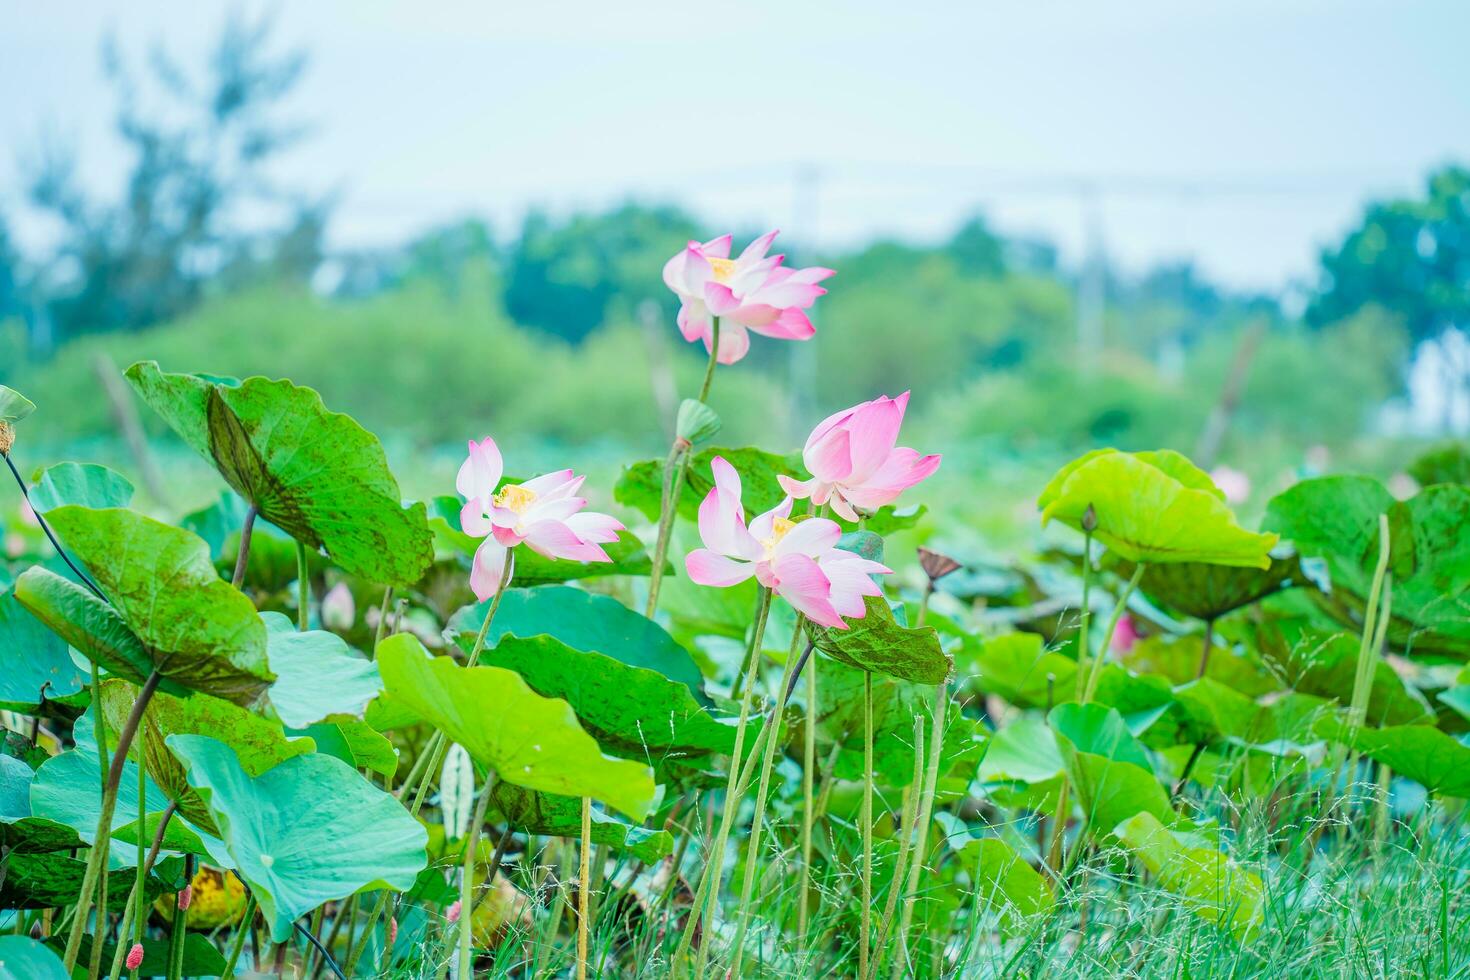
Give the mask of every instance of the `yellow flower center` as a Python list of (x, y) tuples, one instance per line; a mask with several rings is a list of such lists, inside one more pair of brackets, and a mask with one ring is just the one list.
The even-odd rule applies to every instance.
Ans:
[(535, 492), (521, 485), (512, 484), (504, 487), (493, 498), (493, 503), (498, 507), (509, 509), (518, 514), (522, 514), (533, 503), (537, 496)]
[(772, 554), (779, 543), (795, 526), (797, 522), (781, 517), (775, 517), (773, 520), (771, 537), (761, 542), (768, 556)]
[(728, 283), (735, 271), (737, 263), (733, 260), (724, 258), (710, 258), (706, 261), (710, 263), (715, 281), (723, 284)]

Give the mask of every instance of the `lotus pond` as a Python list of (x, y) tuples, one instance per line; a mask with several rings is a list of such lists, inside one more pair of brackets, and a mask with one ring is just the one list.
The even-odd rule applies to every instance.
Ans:
[(945, 552), (945, 514), (925, 509), (924, 483), (943, 461), (900, 444), (907, 395), (880, 396), (827, 417), (797, 453), (722, 444), (709, 392), (753, 342), (805, 340), (829, 269), (786, 269), (765, 236), (732, 260), (729, 237), (689, 245), (663, 271), (682, 304), (677, 329), (709, 354), (702, 388), (682, 404), (667, 457), (628, 462), (613, 486), (586, 487), (573, 468), (529, 474), (470, 418), (459, 476), (440, 496), (406, 503), (377, 438), (293, 381), (166, 372), (146, 361), (125, 372), (136, 396), (219, 474), (218, 500), (190, 514), (142, 512), (127, 478), (99, 464), (27, 460), (26, 416), (57, 409), (0, 386), (0, 447), (12, 476), (0, 577), (0, 977), (505, 977), (1454, 976), (1470, 970), (1470, 854), (1463, 823), (1470, 764), (1470, 455), (1453, 448), (1420, 460), (1412, 497), (1352, 474), (1302, 480), (1271, 499), (1259, 527), (1242, 525), (1215, 479), (1178, 452), (1096, 450), (1036, 486), (1036, 522), (1059, 529), (1047, 551), (1001, 560)]

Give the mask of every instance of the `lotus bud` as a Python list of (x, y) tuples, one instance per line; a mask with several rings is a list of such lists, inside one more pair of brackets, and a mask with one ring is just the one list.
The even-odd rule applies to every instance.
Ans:
[(136, 943), (130, 948), (125, 961), (126, 968), (131, 971), (139, 969), (143, 962), (144, 958), (144, 946), (140, 943)]
[(344, 583), (339, 583), (328, 591), (322, 598), (321, 609), (322, 625), (329, 629), (343, 631), (350, 629), (355, 621), (356, 613), (355, 603), (351, 592)]
[(1098, 522), (1096, 512), (1094, 506), (1089, 504), (1082, 517), (1080, 524), (1081, 528), (1085, 533), (1090, 534), (1096, 530)]
[(446, 837), (451, 840), (457, 840), (463, 837), (468, 829), (475, 796), (473, 767), (468, 752), (458, 743), (451, 745), (445, 755), (440, 780), (440, 805), (443, 816)]
[(949, 556), (920, 546), (917, 551), (921, 568), (932, 583), (958, 570), (962, 567), (959, 561)]
[(677, 417), (676, 433), (677, 437), (692, 446), (713, 437), (721, 428), (722, 422), (717, 413), (706, 404), (694, 399), (684, 399), (680, 405)]

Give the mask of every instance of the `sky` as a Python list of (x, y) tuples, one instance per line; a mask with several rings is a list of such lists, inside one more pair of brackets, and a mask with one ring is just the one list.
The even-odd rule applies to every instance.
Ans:
[(23, 168), (44, 139), (75, 147), (83, 182), (103, 193), (118, 188), (129, 161), (111, 132), (115, 100), (99, 66), (101, 41), (110, 31), (135, 59), (159, 41), (187, 66), (202, 66), (228, 10), (275, 13), (277, 44), (308, 49), (311, 66), (287, 105), (288, 116), (311, 125), (312, 137), (273, 167), (277, 181), (338, 196), (328, 242), (341, 250), (391, 245), (437, 223), (477, 213), (507, 236), (529, 206), (562, 213), (631, 199), (684, 204), (710, 229), (777, 226), (795, 240), (835, 249), (882, 237), (937, 242), (978, 209), (1004, 232), (1052, 239), (1074, 264), (1095, 247), (1124, 271), (1187, 258), (1227, 287), (1283, 293), (1314, 282), (1317, 252), (1344, 234), (1369, 199), (1415, 193), (1432, 167), (1470, 159), (1470, 4), (1457, 0), (1399, 3), (1297, 0), (915, 3), (752, 1), (738, 4), (555, 2), (511, 5), (455, 0), (415, 4), (338, 0), (285, 4), (94, 0), (88, 3), (0, 5), (0, 209), (23, 243), (43, 246), (49, 228), (24, 207)]

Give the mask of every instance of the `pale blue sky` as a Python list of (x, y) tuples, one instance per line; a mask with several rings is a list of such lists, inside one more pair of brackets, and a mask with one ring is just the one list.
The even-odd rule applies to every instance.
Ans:
[[(400, 3), (315, 0), (279, 6), (277, 37), (309, 46), (314, 61), (291, 107), (317, 127), (316, 137), (278, 166), (279, 178), (343, 194), (331, 236), (339, 247), (390, 243), (435, 222), (473, 210), (507, 228), (531, 203), (562, 210), (636, 197), (681, 202), (720, 226), (780, 225), (790, 236), (837, 246), (880, 234), (930, 240), (946, 233), (969, 211), (982, 206), (1003, 229), (1048, 236), (1075, 258), (1084, 238), (1078, 181), (1096, 181), (1107, 251), (1127, 268), (1187, 256), (1233, 286), (1278, 289), (1311, 276), (1316, 249), (1342, 232), (1368, 196), (1411, 192), (1429, 167), (1452, 159), (1470, 161), (1470, 3), (1242, 0), (1232, 2), (824, 3)], [(0, 5), (0, 204), (28, 241), (45, 230), (18, 211), (17, 158), (48, 129), (82, 149), (86, 180), (114, 187), (122, 161), (109, 133), (113, 103), (98, 66), (99, 40), (111, 28), (132, 52), (159, 38), (191, 64), (203, 58), (227, 8), (182, 0), (33, 4)], [(809, 166), (819, 174), (814, 198), (799, 195), (796, 174)]]

